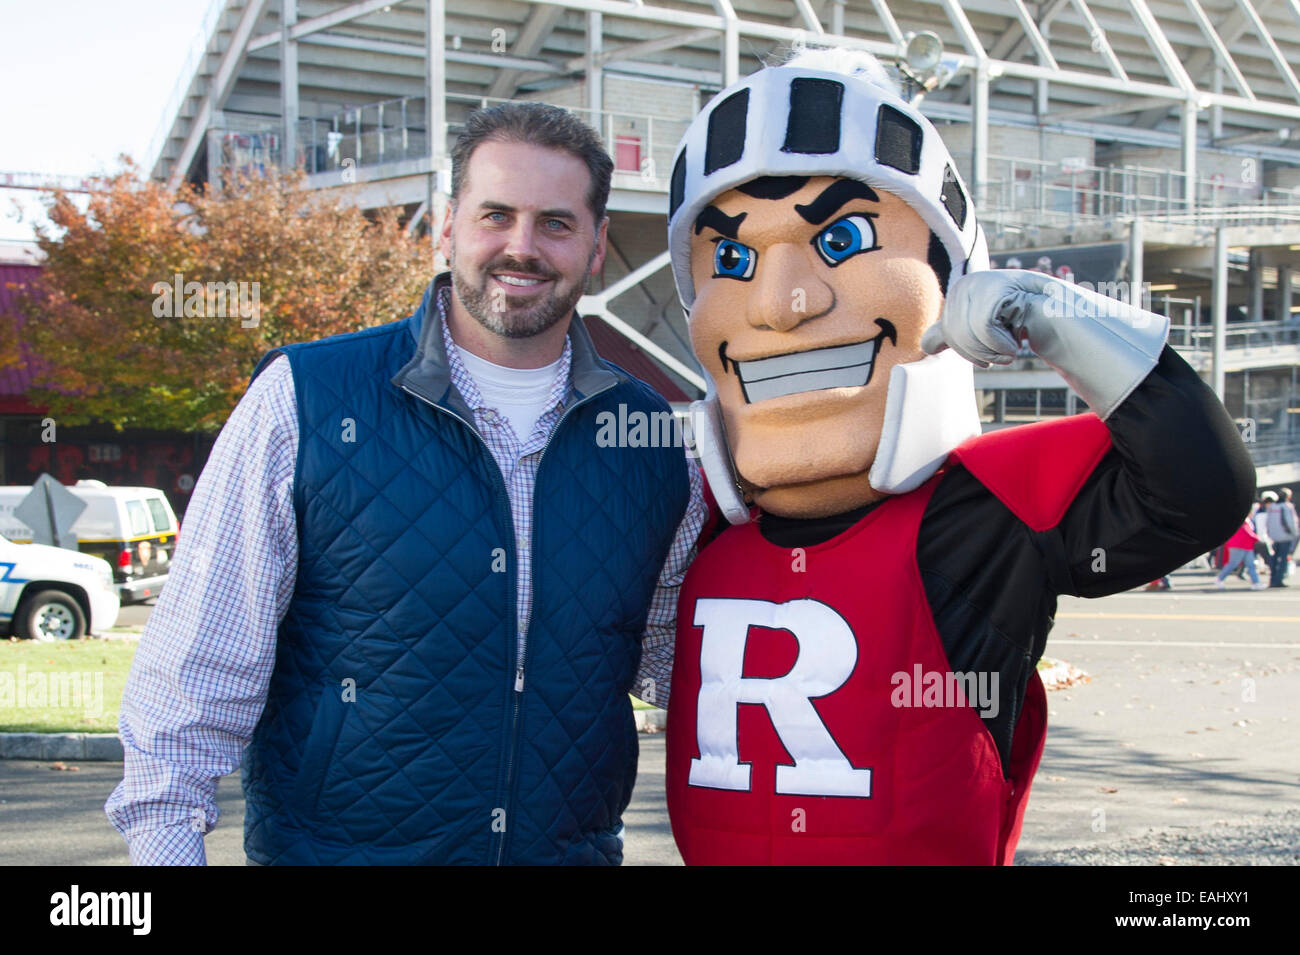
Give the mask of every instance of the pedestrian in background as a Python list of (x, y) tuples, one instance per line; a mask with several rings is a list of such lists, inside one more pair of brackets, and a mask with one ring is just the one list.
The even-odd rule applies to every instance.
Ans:
[(1261, 582), (1254, 561), (1255, 546), (1260, 540), (1254, 527), (1252, 518), (1247, 518), (1238, 530), (1227, 543), (1230, 557), (1227, 564), (1216, 577), (1215, 587), (1223, 590), (1225, 578), (1244, 563), (1246, 569), (1252, 580), (1251, 590), (1263, 590), (1267, 585)]
[(1271, 540), (1268, 533), (1268, 511), (1271, 504), (1278, 499), (1274, 492), (1264, 492), (1253, 508), (1249, 518), (1258, 538), (1254, 545), (1254, 555), (1261, 561), (1264, 569), (1269, 567), (1272, 556)]
[(1295, 546), (1298, 528), (1296, 510), (1291, 501), (1292, 492), (1290, 488), (1283, 488), (1281, 500), (1269, 506), (1267, 518), (1267, 527), (1269, 536), (1273, 543), (1273, 551), (1270, 563), (1270, 587), (1284, 587), (1290, 564), (1289, 558)]

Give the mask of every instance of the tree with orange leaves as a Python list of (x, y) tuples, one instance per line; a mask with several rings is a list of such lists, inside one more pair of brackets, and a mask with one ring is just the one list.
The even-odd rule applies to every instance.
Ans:
[(357, 330), (401, 318), (414, 308), (431, 276), (426, 247), (400, 227), (394, 209), (370, 218), (358, 208), (304, 189), (301, 175), (244, 176), (227, 180), (221, 189), (168, 191), (162, 184), (144, 180), (128, 161), (121, 173), (98, 180), (84, 213), (66, 194), (55, 192), (48, 203), (51, 226), (38, 229), (38, 242), (47, 259), (40, 280), (21, 296), (25, 323), (5, 352), (20, 349), (39, 358), (30, 398), (69, 426), (97, 421), (124, 427), (217, 432), (242, 394), (257, 360), (272, 347)]

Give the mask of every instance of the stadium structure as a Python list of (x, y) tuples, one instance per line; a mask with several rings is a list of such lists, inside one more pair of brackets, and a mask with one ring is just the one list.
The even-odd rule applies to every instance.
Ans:
[[(1172, 343), (1215, 388), (1239, 422), (1255, 458), (1261, 488), (1300, 481), (1300, 305), (1292, 304), (1300, 254), (1300, 78), (1300, 0), (699, 0), (214, 0), (159, 130), (150, 165), (153, 177), (171, 184), (216, 181), (224, 168), (302, 167), (310, 187), (368, 208), (398, 206), (413, 233), (442, 221), (450, 178), (449, 150), (470, 111), (503, 100), (543, 100), (575, 111), (600, 131), (615, 162), (606, 268), (578, 309), (657, 367), (683, 399), (699, 395), (701, 383), (668, 267), (665, 220), (673, 152), (691, 117), (722, 86), (801, 47), (838, 46), (869, 51), (900, 70), (959, 162), (990, 241), (994, 265), (1044, 269), (1131, 300), (1142, 300), (1172, 320)], [(1073, 413), (1083, 406), (1053, 371), (1027, 353), (1008, 367), (976, 372), (985, 427)]]

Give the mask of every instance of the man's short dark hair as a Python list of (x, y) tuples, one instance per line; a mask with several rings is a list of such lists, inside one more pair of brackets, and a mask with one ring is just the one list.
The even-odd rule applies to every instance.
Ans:
[(587, 194), (587, 202), (597, 224), (604, 218), (610, 187), (613, 163), (596, 131), (565, 109), (539, 102), (508, 102), (474, 112), (468, 119), (452, 150), (452, 199), (458, 199), (467, 179), (469, 161), (476, 147), (486, 141), (525, 143), (564, 151), (583, 161), (589, 171), (590, 183)]

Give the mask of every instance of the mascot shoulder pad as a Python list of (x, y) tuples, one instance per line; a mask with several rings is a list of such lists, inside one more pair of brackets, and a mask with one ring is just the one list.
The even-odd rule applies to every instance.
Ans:
[(952, 452), (948, 460), (963, 466), (1023, 522), (1035, 531), (1044, 531), (1056, 526), (1096, 466), (1111, 448), (1110, 432), (1095, 414), (1089, 413), (1000, 430), (971, 438)]

